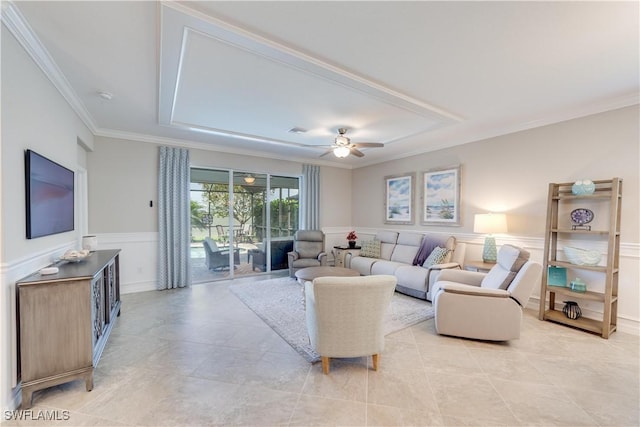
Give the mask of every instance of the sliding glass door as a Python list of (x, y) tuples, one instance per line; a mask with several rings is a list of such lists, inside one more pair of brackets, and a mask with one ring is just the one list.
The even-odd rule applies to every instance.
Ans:
[(194, 283), (230, 278), (243, 275), (274, 271), (288, 268), (286, 253), (292, 249), (293, 234), (298, 230), (299, 218), (299, 178), (233, 171), (192, 168), (191, 177), (192, 261), (192, 275)]

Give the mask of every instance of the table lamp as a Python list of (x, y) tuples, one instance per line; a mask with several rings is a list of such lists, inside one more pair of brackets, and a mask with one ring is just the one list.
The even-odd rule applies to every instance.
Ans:
[(497, 259), (497, 252), (495, 239), (492, 235), (496, 233), (503, 233), (507, 232), (507, 223), (505, 214), (487, 213), (489, 214), (476, 214), (474, 217), (474, 232), (479, 233), (486, 234), (484, 242), (483, 253), (482, 257), (485, 263), (495, 263)]

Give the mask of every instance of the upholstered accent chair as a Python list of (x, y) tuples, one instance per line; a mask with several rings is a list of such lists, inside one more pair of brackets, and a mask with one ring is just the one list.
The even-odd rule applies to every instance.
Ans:
[(529, 260), (529, 253), (515, 246), (505, 245), (500, 248), (495, 266), (487, 273), (483, 273), (460, 270), (442, 270), (439, 275), (432, 294), (435, 312), (435, 326), (439, 334), (489, 341), (506, 341), (519, 338), (522, 320), (522, 310), (528, 302), (534, 288), (538, 286), (542, 271), (542, 265)]
[(289, 273), (290, 277), (295, 277), (295, 272), (300, 269), (308, 267), (323, 266), (327, 265), (327, 255), (324, 249), (325, 241), (325, 237), (323, 232), (319, 230), (298, 230), (294, 235), (293, 250), (288, 253), (288, 259)]
[(377, 370), (381, 354), (384, 349), (384, 337), (383, 324), (384, 316), (393, 296), (397, 280), (393, 275), (374, 275), (354, 277), (320, 277), (305, 283), (306, 322), (311, 345), (321, 357), (323, 372), (329, 374), (330, 358), (348, 358), (372, 355), (373, 369)]
[[(209, 237), (205, 237), (203, 244), (205, 252), (205, 260), (208, 270), (219, 270), (229, 268), (229, 249), (219, 249), (216, 242)], [(240, 264), (239, 249), (235, 248), (233, 257), (235, 266)]]

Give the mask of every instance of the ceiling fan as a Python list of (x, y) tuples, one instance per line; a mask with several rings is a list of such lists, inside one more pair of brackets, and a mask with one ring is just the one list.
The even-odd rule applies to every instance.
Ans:
[(383, 143), (366, 142), (358, 143), (351, 143), (351, 139), (345, 136), (345, 135), (348, 130), (347, 128), (339, 128), (338, 131), (339, 135), (335, 137), (334, 143), (329, 150), (320, 156), (320, 158), (332, 152), (337, 158), (346, 158), (350, 153), (358, 157), (362, 157), (365, 155), (357, 148), (366, 147), (384, 147)]

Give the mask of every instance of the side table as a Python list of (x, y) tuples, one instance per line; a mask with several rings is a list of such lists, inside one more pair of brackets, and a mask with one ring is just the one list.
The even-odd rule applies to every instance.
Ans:
[(349, 252), (359, 252), (362, 246), (356, 246), (354, 247), (338, 245), (333, 247), (332, 253), (334, 258), (334, 267), (344, 267), (344, 261), (345, 255)]
[(495, 263), (487, 263), (483, 261), (469, 261), (464, 264), (464, 269), (466, 270), (479, 272), (486, 273), (494, 266), (495, 266)]

